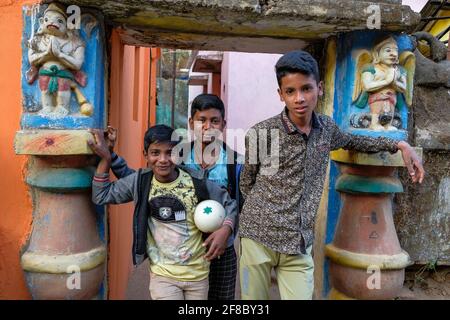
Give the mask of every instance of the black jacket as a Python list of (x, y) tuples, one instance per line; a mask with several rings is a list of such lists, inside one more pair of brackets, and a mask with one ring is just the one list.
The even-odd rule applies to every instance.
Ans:
[[(147, 256), (146, 248), (147, 242), (147, 234), (149, 211), (149, 205), (147, 200), (151, 189), (151, 183), (153, 176), (153, 172), (149, 169), (140, 169), (135, 171), (127, 167), (125, 161), (117, 156), (115, 161), (118, 167), (126, 169), (128, 174), (122, 178), (114, 182), (109, 181), (108, 174), (96, 174), (93, 181), (92, 198), (93, 202), (98, 205), (111, 204), (118, 204), (133, 201), (135, 205), (133, 220), (133, 245), (132, 249), (133, 263), (136, 265), (144, 261)], [(194, 185), (196, 195), (199, 201), (210, 199), (215, 200), (222, 204), (226, 212), (225, 220), (229, 220), (230, 225), (235, 226), (237, 217), (237, 206), (236, 201), (232, 199), (225, 188), (219, 186), (212, 182), (205, 179), (199, 179), (195, 177), (195, 172), (187, 168), (179, 167), (190, 174)], [(234, 233), (234, 226), (232, 228)]]

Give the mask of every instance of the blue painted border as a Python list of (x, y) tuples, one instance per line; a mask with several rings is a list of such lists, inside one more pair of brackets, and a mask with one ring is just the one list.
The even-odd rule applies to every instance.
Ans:
[[(24, 24), (22, 35), (22, 76), (21, 80), (23, 99), (22, 98), (23, 113), (21, 121), (21, 129), (74, 129), (105, 128), (106, 103), (105, 99), (106, 81), (106, 66), (105, 33), (103, 27), (103, 20), (97, 16), (96, 17), (98, 24), (91, 32), (89, 39), (83, 25), (81, 26), (80, 35), (86, 43), (85, 56), (85, 60), (81, 70), (87, 74), (87, 84), (84, 88), (79, 86), (80, 91), (85, 95), (87, 99), (94, 107), (94, 114), (90, 117), (83, 116), (78, 113), (79, 107), (74, 95), (72, 93), (70, 108), (71, 114), (67, 116), (58, 118), (40, 116), (36, 113), (41, 109), (41, 96), (37, 79), (32, 85), (28, 84), (25, 77), (26, 71), (31, 67), (28, 58), (28, 51), (27, 42), (31, 35), (31, 16), (26, 15), (29, 7), (22, 7), (22, 13)], [(38, 27), (38, 17), (42, 16), (47, 5), (40, 5), (40, 11), (33, 27), (36, 31)]]
[[(381, 31), (375, 31), (368, 30), (342, 34), (337, 37), (337, 55), (335, 79), (335, 87), (333, 111), (333, 118), (338, 125), (342, 130), (353, 134), (370, 136), (375, 137), (383, 136), (401, 140), (407, 140), (407, 130), (389, 131), (375, 131), (364, 129), (357, 129), (350, 126), (350, 115), (357, 112), (369, 112), (368, 106), (364, 109), (360, 109), (352, 105), (352, 100), (354, 80), (355, 62), (352, 56), (352, 51), (356, 49), (371, 49), (375, 41), (380, 37), (388, 35), (392, 35), (397, 41), (399, 48), (399, 54), (406, 50), (412, 50), (413, 46), (408, 36), (404, 34), (394, 34)], [(336, 182), (339, 175), (338, 167), (334, 161), (330, 161), (330, 171), (326, 233), (325, 245), (331, 243), (334, 237), (336, 227), (338, 223), (341, 206), (340, 195), (335, 189)], [(327, 297), (331, 288), (329, 276), (329, 261), (327, 257), (324, 263), (323, 286), (323, 298)], [(404, 127), (407, 129), (409, 108), (403, 99), (401, 111), (399, 110)]]
[(368, 31), (358, 31), (339, 35), (337, 42), (337, 54), (334, 109), (333, 114), (334, 119), (341, 129), (354, 134), (374, 137), (378, 137), (382, 136), (400, 140), (406, 140), (408, 136), (407, 129), (409, 108), (406, 104), (403, 97), (401, 97), (401, 106), (399, 112), (401, 116), (402, 124), (404, 129), (396, 131), (375, 131), (371, 130), (354, 128), (350, 126), (350, 118), (352, 114), (369, 112), (369, 107), (367, 106), (363, 109), (358, 108), (352, 104), (352, 98), (355, 76), (356, 61), (351, 53), (358, 49), (365, 49), (370, 50), (379, 38), (384, 36), (391, 35), (396, 39), (399, 49), (399, 55), (404, 51), (412, 51), (413, 45), (409, 37), (404, 34), (395, 34), (378, 31)]
[(108, 265), (109, 247), (107, 239), (107, 234), (106, 229), (107, 223), (106, 206), (101, 206), (95, 205), (96, 219), (97, 230), (101, 241), (106, 246), (107, 250), (107, 257), (105, 261), (105, 275), (100, 287), (98, 295), (99, 299), (104, 300), (108, 300), (107, 291), (107, 285), (106, 285), (108, 277)]

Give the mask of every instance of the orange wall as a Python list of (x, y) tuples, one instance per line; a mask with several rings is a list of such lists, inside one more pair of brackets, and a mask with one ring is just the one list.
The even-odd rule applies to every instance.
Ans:
[[(130, 167), (134, 168), (145, 167), (146, 163), (142, 154), (143, 146), (143, 136), (148, 127), (149, 111), (150, 100), (153, 106), (155, 99), (155, 81), (156, 77), (155, 68), (156, 60), (150, 60), (150, 51), (155, 56), (156, 49), (138, 48), (131, 46), (124, 46), (120, 41), (119, 35), (113, 30), (111, 42), (112, 46), (111, 64), (109, 124), (118, 128), (118, 139), (115, 150), (119, 154), (126, 159)], [(127, 287), (129, 274), (132, 268), (131, 250), (132, 244), (132, 226), (133, 204), (109, 206), (109, 254), (108, 273), (109, 299), (124, 299)], [(152, 106), (150, 118), (154, 119), (155, 110)], [(152, 76), (152, 89), (150, 93), (150, 69)]]
[[(0, 158), (2, 162), (2, 178), (0, 182), (1, 201), (0, 208), (0, 299), (31, 299), (26, 286), (23, 272), (20, 265), (20, 252), (31, 231), (32, 215), (32, 205), (28, 187), (24, 182), (27, 157), (14, 155), (13, 142), (16, 131), (20, 130), (21, 102), (21, 66), (22, 6), (39, 2), (34, 0), (20, 1), (0, 0), (0, 29), (2, 33), (0, 37), (0, 95), (3, 113), (0, 119)], [(110, 124), (119, 128), (118, 152), (126, 158), (134, 168), (146, 165), (142, 156), (142, 137), (148, 126), (149, 94), (149, 81), (150, 63), (155, 67), (155, 61), (150, 62), (150, 49), (141, 48), (136, 51), (134, 47), (125, 47), (121, 45), (117, 35), (113, 33), (112, 48)], [(131, 237), (132, 205), (111, 207), (109, 218), (110, 251), (108, 267), (109, 271), (109, 297), (113, 299), (124, 298), (131, 265)], [(136, 56), (139, 61), (139, 74), (135, 78), (134, 69)], [(152, 112), (154, 122), (154, 99), (151, 100)], [(139, 82), (137, 91), (133, 88), (135, 81)]]
[(21, 102), (21, 54), (22, 14), (21, 7), (25, 4), (30, 4), (37, 1), (10, 1), (0, 0), (0, 28), (1, 32), (0, 41), (0, 99), (2, 107), (2, 115), (0, 119), (0, 157), (2, 164), (0, 184), (1, 199), (0, 206), (0, 299), (31, 299), (26, 287), (23, 272), (20, 265), (20, 251), (31, 230), (32, 214), (32, 208), (29, 190), (24, 182), (24, 170), (27, 158), (23, 156), (16, 156), (13, 147), (13, 142), (16, 131), (20, 130)]

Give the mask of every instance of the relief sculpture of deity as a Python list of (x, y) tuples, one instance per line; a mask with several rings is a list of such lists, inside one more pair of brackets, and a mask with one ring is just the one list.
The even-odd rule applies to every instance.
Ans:
[(33, 84), (37, 79), (41, 95), (42, 110), (38, 113), (43, 116), (61, 117), (69, 115), (70, 109), (71, 92), (74, 91), (77, 101), (80, 106), (80, 113), (86, 116), (90, 116), (93, 111), (92, 105), (88, 103), (78, 87), (78, 85), (85, 87), (87, 79), (85, 73), (81, 71), (85, 56), (85, 44), (77, 30), (69, 30), (67, 26), (67, 15), (64, 9), (60, 6), (53, 3), (48, 6), (44, 13), (43, 17), (39, 18), (39, 28), (35, 35), (34, 32), (28, 43), (28, 58), (31, 66), (26, 75), (28, 84)]
[(377, 43), (373, 48), (372, 52), (365, 50), (361, 50), (358, 54), (356, 60), (356, 68), (355, 83), (353, 95), (353, 105), (362, 109), (369, 105), (370, 113), (360, 115), (357, 122), (353, 116), (352, 123), (353, 127), (367, 128), (373, 130), (394, 130), (401, 129), (402, 123), (398, 112), (401, 102), (401, 95), (409, 107), (412, 102), (413, 81), (415, 64), (415, 57), (412, 52), (406, 51), (399, 55), (399, 49), (396, 41), (393, 37), (388, 37)]

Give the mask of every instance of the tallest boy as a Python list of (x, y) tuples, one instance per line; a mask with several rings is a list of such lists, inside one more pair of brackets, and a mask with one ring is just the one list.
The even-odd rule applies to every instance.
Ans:
[(240, 187), (245, 202), (240, 216), (241, 253), (240, 268), (241, 295), (243, 299), (268, 299), (271, 269), (275, 268), (281, 299), (311, 299), (314, 287), (313, 280), (314, 263), (311, 254), (315, 219), (323, 188), (330, 151), (341, 148), (363, 152), (372, 152), (387, 151), (394, 153), (401, 149), (403, 159), (414, 182), (423, 182), (424, 171), (418, 156), (408, 143), (387, 138), (371, 138), (342, 132), (331, 118), (314, 112), (318, 99), (323, 93), (316, 60), (309, 54), (303, 51), (294, 51), (286, 54), (280, 58), (275, 67), (279, 87), (278, 91), (281, 100), (286, 106), (282, 113), (255, 125), (250, 131), (257, 132), (260, 140), (262, 133), (276, 130), (279, 135), (279, 166), (276, 174), (272, 175), (265, 174), (268, 163), (273, 163), (273, 156), (261, 158), (256, 164), (248, 163), (252, 157), (250, 153), (262, 145), (271, 146), (271, 140), (255, 141), (250, 133), (246, 135), (246, 162), (241, 176)]

